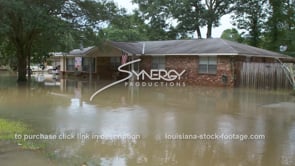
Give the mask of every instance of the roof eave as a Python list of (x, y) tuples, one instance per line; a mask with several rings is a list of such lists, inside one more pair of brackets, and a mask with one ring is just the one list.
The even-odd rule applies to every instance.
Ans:
[(272, 58), (276, 58), (291, 59), (295, 59), (291, 57), (277, 56), (267, 55), (255, 54), (257, 55), (253, 54), (236, 53), (182, 53), (168, 54), (170, 53), (164, 54), (152, 54), (146, 53), (148, 54), (134, 54), (137, 56), (143, 56), (147, 55), (150, 56), (237, 56), (254, 57), (259, 57)]
[(128, 54), (128, 56), (133, 55), (140, 55), (134, 52), (132, 52), (118, 46), (117, 46), (116, 42), (112, 42), (111, 41), (107, 42), (109, 45), (115, 48)]
[(141, 55), (156, 56), (235, 56), (240, 54), (234, 53), (177, 53), (173, 54), (169, 53), (165, 54), (151, 54), (148, 53), (144, 54), (134, 54), (139, 56)]

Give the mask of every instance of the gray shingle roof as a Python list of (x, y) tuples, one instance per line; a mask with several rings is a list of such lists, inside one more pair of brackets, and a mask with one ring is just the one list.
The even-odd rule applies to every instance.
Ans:
[[(229, 41), (227, 40), (217, 38), (205, 39), (183, 40), (178, 40), (156, 41), (151, 41), (129, 42), (111, 42), (111, 45), (130, 54), (143, 55), (141, 54), (148, 55), (197, 55), (201, 56), (216, 55), (235, 55), (246, 56), (265, 57), (288, 58), (293, 58), (288, 56), (278, 53), (259, 48), (254, 47), (247, 45)], [(144, 47), (144, 53), (142, 52)]]
[(89, 46), (91, 47), (87, 47), (82, 49), (75, 49), (70, 51), (68, 55), (69, 56), (77, 56), (77, 55), (81, 56), (85, 55), (84, 56), (95, 50), (96, 47), (94, 46)]
[(54, 57), (60, 57), (64, 56), (69, 57), (82, 57), (80, 56), (87, 57), (96, 56), (96, 55), (99, 51), (98, 47), (94, 46), (89, 46), (91, 47), (87, 47), (82, 49), (74, 49), (67, 53), (63, 52), (54, 52), (48, 53)]

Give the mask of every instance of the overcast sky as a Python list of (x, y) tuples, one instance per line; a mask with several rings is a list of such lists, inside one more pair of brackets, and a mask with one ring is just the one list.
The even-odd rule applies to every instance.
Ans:
[[(229, 15), (226, 15), (221, 18), (220, 23), (221, 25), (219, 27), (215, 28), (213, 28), (212, 37), (217, 38), (219, 38), (224, 30), (227, 29), (229, 29), (233, 27), (230, 22), (231, 20)], [(131, 0), (113, 0), (118, 6), (122, 8), (122, 7), (126, 8), (128, 12), (132, 12), (132, 10), (138, 7), (138, 6), (131, 3)], [(206, 37), (206, 27), (205, 27), (201, 29), (203, 38), (204, 37)]]

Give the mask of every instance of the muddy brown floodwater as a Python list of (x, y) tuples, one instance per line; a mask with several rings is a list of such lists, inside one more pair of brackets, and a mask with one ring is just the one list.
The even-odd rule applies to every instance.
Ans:
[(105, 81), (92, 82), (77, 80), (45, 80), (45, 82), (33, 82), (30, 88), (16, 87), (15, 77), (2, 74), (0, 81), (0, 118), (21, 121), (30, 125), (35, 130), (35, 135), (19, 135), (23, 138), (30, 139), (42, 139), (50, 145), (41, 153), (34, 151), (23, 151), (13, 145), (0, 145), (0, 165), (22, 165), (26, 162), (30, 165), (98, 165), (105, 166), (166, 165), (193, 166), (197, 165), (220, 166), (277, 166), (281, 165), (290, 166), (295, 165), (295, 99), (289, 96), (289, 91), (277, 91), (234, 88), (194, 87), (148, 87), (130, 88), (118, 85), (108, 89), (99, 94), (90, 103), (89, 98), (96, 90), (109, 83)]

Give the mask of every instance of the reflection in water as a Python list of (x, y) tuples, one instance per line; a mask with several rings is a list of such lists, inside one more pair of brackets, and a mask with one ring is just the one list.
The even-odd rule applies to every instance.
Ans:
[[(88, 165), (114, 165), (118, 166), (133, 165), (211, 165), (221, 166), (226, 165), (257, 165), (261, 166), (278, 165), (295, 165), (295, 121), (294, 102), (286, 92), (274, 91), (257, 91), (249, 89), (228, 89), (208, 87), (162, 88), (139, 88), (130, 90), (122, 85), (115, 86), (96, 96), (93, 102), (89, 102), (89, 98), (94, 91), (109, 83), (103, 81), (95, 83), (90, 87), (88, 81), (64, 80), (58, 80), (60, 86), (47, 86), (43, 83), (34, 83), (30, 89), (22, 89), (7, 85), (2, 79), (0, 87), (0, 117), (4, 118), (20, 120), (32, 125), (37, 132), (44, 133), (59, 134), (64, 133), (79, 134), (116, 135), (140, 135), (140, 139), (133, 140), (117, 139), (82, 139), (59, 140), (49, 142), (51, 146), (47, 150), (53, 153), (55, 157), (53, 161), (59, 165), (80, 165), (84, 162)], [(171, 140), (165, 139), (165, 134), (265, 134), (266, 140)]]

